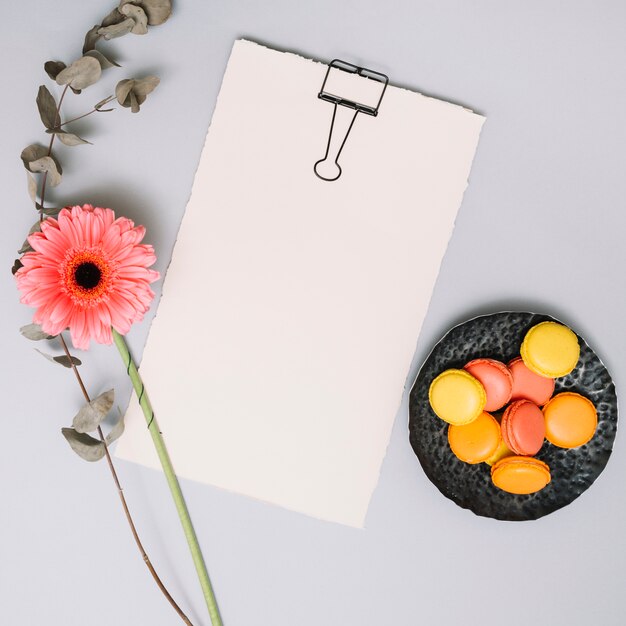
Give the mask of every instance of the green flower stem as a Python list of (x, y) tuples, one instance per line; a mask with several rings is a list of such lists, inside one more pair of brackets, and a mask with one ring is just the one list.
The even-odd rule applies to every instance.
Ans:
[(212, 626), (223, 626), (214, 592), (212, 587), (204, 560), (178, 480), (175, 473), (149, 399), (138, 371), (130, 353), (124, 337), (112, 328), (113, 338), (132, 382), (148, 425), (149, 430), (171, 492), (189, 547), (208, 609)]

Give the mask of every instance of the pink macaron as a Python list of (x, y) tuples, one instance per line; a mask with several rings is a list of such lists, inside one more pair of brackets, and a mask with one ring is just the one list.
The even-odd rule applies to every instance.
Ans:
[(508, 367), (512, 375), (513, 381), (513, 387), (511, 397), (511, 401), (523, 399), (529, 400), (540, 406), (542, 406), (547, 403), (554, 393), (555, 385), (554, 379), (538, 375), (529, 369), (524, 363), (521, 357), (518, 357), (509, 362)]
[(483, 386), (485, 390), (487, 399), (484, 411), (496, 411), (504, 406), (510, 399), (513, 386), (513, 379), (511, 373), (505, 364), (497, 360), (486, 358), (480, 358), (471, 361), (464, 366), (464, 369), (478, 380)]
[(536, 454), (542, 448), (546, 432), (545, 419), (540, 407), (528, 400), (522, 399), (511, 403), (504, 412), (501, 423), (501, 432), (503, 440), (509, 449), (518, 455), (528, 456)]

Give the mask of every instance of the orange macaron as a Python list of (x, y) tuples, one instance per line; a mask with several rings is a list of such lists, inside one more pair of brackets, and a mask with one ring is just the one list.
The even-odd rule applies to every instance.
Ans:
[(591, 401), (578, 393), (570, 392), (563, 392), (553, 397), (543, 408), (546, 431), (546, 438), (553, 444), (562, 448), (572, 448), (580, 446), (590, 441), (594, 435), (597, 425), (597, 410)]
[(502, 437), (507, 447), (517, 455), (535, 455), (543, 445), (546, 429), (544, 415), (537, 405), (528, 400), (517, 400), (508, 406), (502, 417), (501, 425)]
[(513, 386), (513, 379), (508, 367), (503, 363), (494, 359), (486, 358), (479, 358), (471, 361), (464, 366), (464, 369), (477, 379), (484, 387), (486, 394), (486, 398), (485, 411), (496, 411), (504, 406), (510, 399)]
[(462, 425), (450, 425), (448, 429), (448, 439), (451, 450), (460, 460), (470, 464), (476, 464), (485, 461), (493, 456), (499, 448), (501, 441), (500, 426), (495, 418), (487, 412), (482, 412), (475, 420), (468, 424)]
[(555, 388), (555, 383), (554, 379), (539, 375), (528, 368), (521, 357), (517, 357), (508, 363), (508, 367), (512, 377), (513, 384), (512, 386), (511, 401), (523, 399), (530, 400), (539, 406), (543, 406), (551, 398)]
[(503, 459), (494, 464), (491, 470), (492, 481), (495, 486), (509, 493), (521, 495), (531, 494), (541, 490), (551, 481), (550, 469), (546, 463), (532, 457), (522, 456), (510, 456)]

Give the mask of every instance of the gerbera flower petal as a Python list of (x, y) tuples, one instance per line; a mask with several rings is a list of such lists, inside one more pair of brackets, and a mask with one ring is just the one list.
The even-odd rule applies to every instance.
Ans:
[(133, 221), (125, 217), (121, 217), (116, 220), (116, 222), (120, 228), (120, 232), (123, 233), (127, 232), (133, 229), (134, 225)]
[(121, 257), (124, 261), (125, 265), (139, 265), (145, 267), (151, 265), (157, 260), (152, 247), (141, 244), (137, 244), (129, 248), (125, 256)]
[(126, 218), (116, 218), (112, 209), (79, 205), (62, 209), (57, 218), (48, 218), (42, 222), (41, 231), (31, 235), (33, 251), (25, 254), (21, 260), (23, 265), (16, 273), (17, 285), (22, 294), (21, 301), (36, 308), (33, 321), (42, 325), (45, 332), (55, 335), (68, 328), (75, 348), (86, 349), (91, 339), (101, 343), (112, 343), (111, 326), (125, 335), (133, 323), (142, 319), (155, 295), (148, 285), (159, 278), (158, 272), (148, 269), (156, 260), (152, 246), (140, 244), (146, 230)]
[(101, 218), (106, 229), (115, 221), (115, 215), (113, 210), (105, 208), (97, 207), (93, 209), (93, 213)]
[(63, 256), (64, 252), (64, 247), (57, 242), (51, 239), (49, 239), (41, 233), (36, 233), (29, 236), (28, 241), (30, 245), (35, 251), (40, 252), (49, 258), (59, 258)]
[(134, 248), (138, 243), (137, 234), (132, 230), (127, 230), (129, 231), (122, 232), (117, 242), (112, 247), (110, 253), (113, 259), (120, 261), (126, 257)]
[(72, 313), (72, 308), (71, 303), (66, 297), (59, 297), (55, 305), (50, 311), (49, 316), (52, 323), (69, 323)]
[(70, 322), (70, 331), (72, 342), (75, 347), (89, 343), (89, 335), (84, 331), (86, 330), (85, 315), (81, 312), (74, 310)]
[(57, 217), (59, 229), (66, 237), (70, 246), (79, 246), (85, 243), (83, 237), (81, 237), (76, 224), (75, 224), (72, 212), (66, 209), (62, 209)]

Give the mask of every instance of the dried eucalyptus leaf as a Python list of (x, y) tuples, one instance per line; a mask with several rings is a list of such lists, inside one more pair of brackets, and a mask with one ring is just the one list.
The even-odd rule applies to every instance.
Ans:
[(28, 192), (31, 199), (35, 204), (37, 200), (37, 184), (35, 179), (29, 171), (27, 171), (27, 180)]
[(73, 420), (72, 427), (79, 433), (84, 433), (94, 431), (106, 417), (113, 405), (114, 399), (114, 390), (112, 389), (101, 394), (95, 399), (84, 405), (75, 416)]
[(121, 22), (104, 27), (102, 27), (98, 30), (98, 34), (108, 40), (126, 35), (135, 27), (135, 20), (129, 17), (125, 19)]
[(29, 163), (31, 171), (36, 172), (47, 172), (47, 179), (52, 187), (56, 187), (61, 181), (62, 177), (53, 158), (49, 156), (45, 156)]
[(84, 433), (80, 433), (71, 428), (62, 428), (62, 433), (65, 438), (74, 452), (83, 459), (90, 462), (94, 462), (103, 458), (105, 454), (105, 447), (104, 443)]
[(150, 93), (157, 87), (161, 80), (156, 76), (152, 75), (139, 79), (135, 79), (135, 83), (132, 89), (136, 95), (140, 104), (144, 102), (146, 98), (146, 96)]
[(120, 7), (119, 11), (123, 14), (133, 19), (135, 23), (130, 32), (133, 34), (137, 34), (142, 35), (148, 32), (147, 26), (148, 20), (147, 16), (143, 9), (135, 4), (131, 3), (125, 3)]
[(57, 75), (64, 69), (66, 68), (66, 64), (62, 62), (58, 61), (49, 61), (44, 64), (44, 69), (48, 76), (53, 80), (55, 80)]
[(32, 323), (24, 326), (20, 328), (20, 333), (26, 338), (30, 340), (34, 341), (47, 340), (55, 337), (44, 332), (39, 324)]
[(64, 132), (57, 135), (59, 139), (65, 146), (74, 146), (87, 144), (92, 145), (90, 142), (82, 138), (76, 134), (67, 132)]
[(82, 362), (77, 358), (72, 355), (71, 360), (66, 356), (68, 355), (56, 356), (56, 357), (45, 353), (37, 349), (35, 350), (47, 359), (53, 362), (65, 366), (63, 367), (72, 368), (73, 365), (78, 366), (82, 365)]
[(18, 250), (18, 254), (24, 254), (27, 252), (33, 251), (33, 249), (29, 242), (28, 237), (35, 232), (39, 232), (41, 229), (41, 222), (38, 220), (29, 230), (27, 237), (23, 243), (21, 248)]
[(115, 62), (110, 60), (103, 54), (99, 51), (94, 49), (85, 53), (84, 56), (89, 56), (95, 58), (100, 63), (102, 71), (108, 69), (112, 67), (122, 67)]
[(117, 7), (111, 11), (102, 21), (100, 27), (107, 27), (111, 25), (116, 24), (125, 20), (125, 16), (120, 13)]
[(53, 361), (62, 365), (67, 368), (71, 368), (73, 366), (81, 366), (82, 362), (77, 358), (73, 356), (69, 358), (65, 355), (53, 357)]
[(135, 92), (131, 90), (130, 94), (129, 95), (129, 99), (131, 111), (132, 113), (136, 113), (139, 112), (140, 108)]
[(18, 254), (24, 254), (27, 252), (33, 251), (33, 249), (29, 242), (28, 237), (35, 232), (39, 232), (41, 229), (41, 222), (38, 220), (29, 230), (27, 237), (23, 243), (22, 247), (18, 250)]
[(116, 87), (116, 96), (119, 103), (126, 108), (130, 107), (134, 114), (140, 110), (140, 105), (145, 101), (148, 94), (154, 90), (160, 81), (158, 77), (154, 76), (150, 76), (139, 79), (125, 79), (119, 82)]
[(21, 153), (20, 157), (23, 162), (24, 166), (27, 170), (34, 171), (30, 168), (29, 164), (32, 162), (45, 156), (48, 154), (48, 149), (43, 146), (36, 144), (31, 144), (24, 149)]
[(82, 51), (83, 55), (90, 51), (94, 50), (97, 42), (101, 37), (98, 32), (102, 25), (94, 25), (85, 35), (84, 43)]
[(37, 207), (37, 210), (42, 212), (43, 214), (47, 216), (54, 217), (58, 216), (58, 215), (62, 209), (61, 207), (53, 207), (43, 208), (41, 205), (37, 204), (36, 209)]
[(60, 129), (52, 129), (46, 132), (50, 134), (55, 134), (62, 143), (67, 146), (75, 146), (85, 144), (90, 144), (92, 143), (86, 140), (75, 134), (67, 132)]
[(119, 419), (105, 438), (107, 445), (109, 445), (115, 441), (120, 438), (123, 433), (125, 428), (124, 417), (120, 415)]
[(102, 73), (102, 69), (98, 60), (89, 56), (83, 56), (75, 61), (68, 67), (61, 71), (56, 78), (56, 82), (60, 85), (64, 85), (68, 84), (75, 90), (81, 90), (93, 84), (98, 81)]
[(36, 101), (40, 117), (45, 127), (49, 129), (56, 126), (57, 110), (56, 101), (46, 86), (42, 85), (39, 88)]
[(70, 86), (70, 88), (74, 94), (78, 95), (82, 93), (82, 89), (77, 89), (73, 87)]
[(115, 94), (118, 101), (122, 106), (131, 106), (128, 104), (124, 104), (127, 100), (129, 94), (134, 85), (134, 79), (123, 79), (116, 84)]
[(59, 161), (56, 157), (54, 153), (51, 152), (50, 155), (55, 164), (59, 174), (62, 175), (63, 173), (63, 171), (61, 165)]
[(21, 255), (25, 254), (25, 253), (33, 251), (32, 247), (28, 241), (28, 239), (26, 239), (23, 243), (19, 250), (16, 252)]
[(172, 4), (171, 0), (134, 0), (134, 3), (142, 7), (147, 15), (149, 25), (159, 25), (165, 22), (170, 16), (172, 12)]

